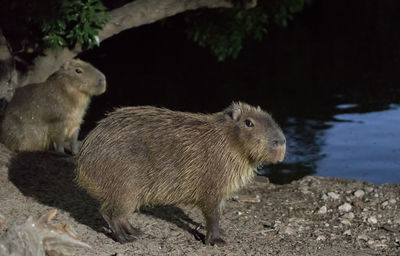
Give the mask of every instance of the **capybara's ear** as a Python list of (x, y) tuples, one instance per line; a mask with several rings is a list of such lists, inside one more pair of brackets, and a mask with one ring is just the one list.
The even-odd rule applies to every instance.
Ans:
[(233, 120), (237, 121), (239, 120), (242, 113), (242, 110), (239, 108), (234, 108), (232, 112), (232, 116)]
[(62, 66), (61, 68), (65, 70), (68, 70), (71, 64), (71, 62), (70, 61), (66, 61)]
[(234, 121), (238, 121), (240, 118), (242, 114), (242, 110), (241, 105), (240, 103), (233, 102), (230, 107), (228, 113), (228, 114)]
[(225, 114), (229, 116), (229, 117), (235, 121), (237, 121), (239, 120), (242, 113), (242, 111), (241, 104), (239, 103), (234, 102), (225, 110)]

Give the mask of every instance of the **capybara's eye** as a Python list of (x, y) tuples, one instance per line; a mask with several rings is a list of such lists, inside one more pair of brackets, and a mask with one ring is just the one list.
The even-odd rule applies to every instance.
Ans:
[(75, 72), (79, 74), (82, 73), (82, 70), (78, 68), (74, 70), (76, 71)]
[(254, 125), (250, 120), (246, 119), (245, 122), (246, 126), (250, 127), (254, 127)]

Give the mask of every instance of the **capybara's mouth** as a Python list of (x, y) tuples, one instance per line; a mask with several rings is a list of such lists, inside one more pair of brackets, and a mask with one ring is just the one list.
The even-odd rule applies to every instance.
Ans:
[(276, 153), (274, 159), (273, 158), (273, 163), (276, 163), (283, 162), (283, 161), (285, 157), (286, 148), (286, 144), (282, 145), (277, 146), (275, 153)]
[(102, 82), (97, 85), (98, 91), (98, 95), (104, 93), (106, 90), (106, 83), (104, 82)]

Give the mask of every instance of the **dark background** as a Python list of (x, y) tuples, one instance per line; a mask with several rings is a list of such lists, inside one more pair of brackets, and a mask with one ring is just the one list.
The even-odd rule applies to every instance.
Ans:
[(241, 100), (254, 105), (259, 105), (271, 113), (288, 135), (288, 139), (297, 137), (294, 151), (317, 156), (288, 163), (278, 171), (278, 176), (286, 181), (315, 172), (315, 162), (320, 156), (316, 153), (323, 144), (319, 138), (329, 125), (325, 122), (335, 120), (335, 115), (349, 110), (338, 109), (335, 105), (348, 103), (357, 104), (350, 112), (362, 113), (388, 109), (391, 103), (400, 104), (399, 70), (400, 52), (399, 28), (400, 24), (400, 1), (344, 1), (316, 0), (301, 13), (296, 15), (286, 28), (272, 26), (262, 42), (247, 41), (237, 60), (218, 62), (209, 50), (201, 48), (186, 39), (181, 14), (165, 21), (143, 26), (126, 31), (103, 42), (99, 48), (86, 52), (79, 57), (92, 63), (107, 75), (108, 89), (105, 94), (94, 98), (86, 116), (81, 135), (83, 137), (105, 113), (118, 106), (137, 105), (155, 105), (183, 111), (217, 112), (224, 108), (233, 101)]

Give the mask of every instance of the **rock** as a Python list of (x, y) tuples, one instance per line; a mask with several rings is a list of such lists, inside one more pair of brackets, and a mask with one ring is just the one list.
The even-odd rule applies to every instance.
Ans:
[(343, 204), (338, 207), (339, 211), (344, 212), (349, 212), (352, 208), (352, 207), (349, 203), (345, 203)]
[(321, 207), (318, 211), (319, 214), (326, 214), (327, 212), (327, 208), (325, 205)]
[(336, 200), (340, 199), (340, 195), (334, 192), (329, 192), (328, 195), (330, 197), (335, 200)]
[(329, 198), (326, 194), (323, 194), (321, 198), (324, 202), (325, 201)]
[(384, 208), (390, 203), (387, 201), (385, 201), (381, 204), (382, 208)]
[(294, 229), (288, 226), (284, 228), (283, 233), (289, 235), (294, 235), (296, 232)]
[(307, 187), (303, 187), (300, 189), (301, 193), (306, 194), (308, 194), (313, 193), (308, 190), (308, 187)]
[(322, 235), (319, 235), (316, 240), (319, 241), (325, 241), (326, 239), (326, 237)]
[(395, 204), (396, 202), (396, 200), (392, 198), (392, 199), (389, 200), (390, 205), (391, 204)]
[(364, 203), (359, 200), (354, 200), (353, 202), (353, 206), (359, 208), (364, 208)]
[(276, 220), (273, 226), (275, 228), (281, 225), (283, 223), (281, 222), (282, 221)]
[(364, 234), (361, 234), (357, 236), (358, 241), (359, 240), (368, 241), (369, 240), (368, 236)]
[(255, 195), (237, 195), (233, 197), (233, 200), (239, 202), (253, 203), (257, 203), (261, 202), (260, 196), (257, 194)]
[(376, 242), (374, 240), (370, 240), (367, 242), (368, 246), (372, 249), (375, 249), (376, 247)]
[(366, 193), (362, 190), (358, 190), (354, 192), (354, 196), (358, 198), (360, 198), (364, 196), (365, 194)]
[(351, 236), (351, 230), (349, 230), (351, 229), (347, 230), (342, 234), (349, 236)]
[(350, 220), (354, 219), (354, 215), (355, 216), (353, 212), (347, 212), (349, 213), (345, 213), (342, 217), (343, 218)]
[(368, 218), (367, 221), (372, 224), (376, 224), (377, 222), (377, 221), (376, 217), (372, 216)]
[(372, 187), (368, 187), (364, 189), (369, 193), (373, 191), (374, 189)]
[(342, 224), (347, 225), (351, 225), (351, 222), (347, 219), (343, 219), (341, 222)]
[(396, 233), (396, 229), (392, 228), (389, 224), (385, 224), (381, 227), (383, 230), (387, 230), (385, 231)]

